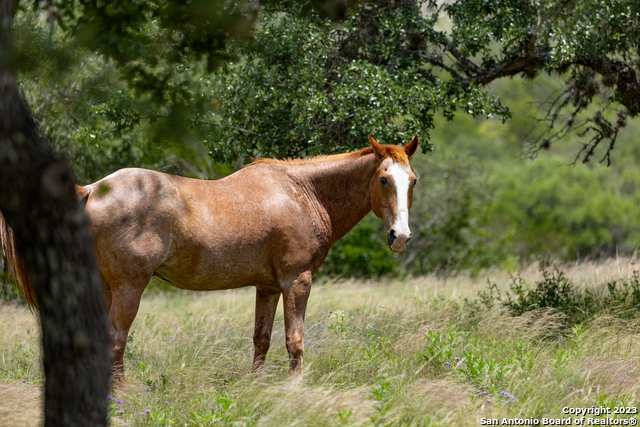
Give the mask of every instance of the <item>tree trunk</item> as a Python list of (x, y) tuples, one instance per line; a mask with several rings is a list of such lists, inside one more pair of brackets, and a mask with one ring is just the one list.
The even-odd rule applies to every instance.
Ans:
[(55, 158), (48, 142), (39, 133), (31, 114), (21, 98), (12, 72), (13, 46), (11, 34), (14, 0), (0, 0), (0, 210), (14, 231), (17, 247), (23, 256), (30, 280), (38, 301), (42, 331), (45, 384), (45, 426), (106, 426), (107, 402), (106, 396), (109, 390), (110, 356), (100, 278), (93, 252), (92, 238), (75, 196), (73, 172), (64, 162)]

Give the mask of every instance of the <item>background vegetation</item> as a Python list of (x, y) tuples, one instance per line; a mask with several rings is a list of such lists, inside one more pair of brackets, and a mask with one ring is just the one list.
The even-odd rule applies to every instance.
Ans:
[[(543, 75), (536, 69), (508, 79), (495, 80), (486, 87), (453, 84), (462, 78), (461, 63), (414, 51), (424, 44), (420, 37), (452, 54), (453, 43), (466, 55), (482, 56), (482, 66), (500, 66), (498, 53), (508, 54), (526, 34), (499, 32), (519, 19), (518, 26), (544, 9), (518, 9), (519, 17), (510, 17), (513, 7), (509, 1), (495, 5), (492, 14), (481, 9), (420, 3), (421, 13), (393, 3), (356, 4), (342, 20), (332, 21), (316, 9), (301, 9), (297, 3), (266, 3), (259, 15), (226, 9), (239, 31), (209, 35), (219, 49), (207, 56), (187, 38), (163, 45), (176, 23), (168, 16), (172, 11), (157, 5), (147, 11), (158, 16), (147, 22), (120, 21), (113, 33), (97, 36), (83, 16), (104, 19), (136, 15), (137, 11), (114, 10), (103, 16), (103, 9), (67, 10), (55, 26), (43, 13), (23, 8), (14, 19), (21, 87), (42, 130), (59, 153), (71, 162), (81, 183), (92, 182), (122, 167), (143, 167), (205, 179), (224, 177), (256, 156), (297, 156), (346, 151), (365, 145), (368, 131), (384, 142), (405, 142), (417, 132), (424, 146), (413, 162), (420, 176), (411, 217), (414, 238), (405, 254), (391, 254), (386, 247), (382, 222), (370, 215), (333, 248), (321, 270), (322, 275), (356, 277), (456, 272), (497, 266), (511, 271), (542, 255), (566, 261), (632, 255), (639, 243), (640, 149), (635, 137), (640, 130), (640, 122), (625, 115), (625, 126), (611, 127), (617, 149), (594, 147), (593, 135), (553, 129), (554, 123), (566, 120), (566, 126), (596, 126), (589, 117), (599, 114), (611, 121), (622, 111), (611, 107), (617, 96), (602, 79), (583, 76), (579, 68), (567, 74), (559, 64), (568, 61), (567, 51), (554, 52)], [(594, 55), (606, 48), (626, 52), (636, 45), (629, 28), (618, 28), (628, 39), (612, 44), (575, 36), (566, 42), (574, 57)], [(135, 32), (133, 44), (142, 56), (135, 63), (132, 52), (109, 49), (125, 36), (117, 31)], [(612, 165), (573, 163), (586, 157), (581, 145)], [(624, 1), (610, 4), (612, 14), (634, 13)], [(583, 2), (573, 24), (588, 18), (589, 2)], [(574, 93), (568, 112), (558, 108), (558, 101)], [(464, 18), (471, 13), (486, 20), (475, 28)], [(261, 22), (250, 35), (243, 29), (257, 19)], [(223, 19), (223, 9), (211, 12), (210, 19)], [(474, 32), (478, 45), (470, 44), (467, 31)], [(2, 295), (16, 295), (7, 289)]]
[[(21, 68), (21, 85), (42, 130), (60, 153), (71, 161), (81, 183), (92, 182), (122, 167), (137, 166), (206, 179), (225, 176), (255, 156), (308, 155), (354, 149), (365, 144), (368, 131), (384, 142), (406, 142), (413, 131), (420, 134), (424, 150), (412, 162), (420, 175), (411, 216), (414, 237), (405, 254), (391, 254), (386, 246), (382, 221), (370, 215), (334, 247), (319, 274), (357, 277), (451, 272), (497, 266), (512, 270), (542, 255), (564, 260), (632, 255), (639, 242), (640, 147), (635, 140), (640, 124), (637, 119), (628, 119), (626, 126), (617, 131), (616, 148), (611, 154), (609, 168), (596, 162), (573, 165), (581, 144), (588, 144), (588, 137), (569, 132), (549, 151), (539, 148), (540, 138), (548, 128), (546, 108), (565, 89), (563, 78), (546, 74), (529, 81), (519, 77), (493, 82), (486, 92), (466, 88), (453, 103), (438, 104), (443, 85), (411, 83), (419, 77), (410, 53), (385, 51), (396, 42), (402, 45), (402, 11), (387, 9), (377, 15), (356, 15), (340, 23), (314, 20), (306, 14), (270, 14), (268, 7), (253, 38), (227, 42), (230, 62), (211, 73), (203, 59), (164, 65), (171, 73), (164, 94), (172, 98), (165, 103), (138, 94), (138, 87), (127, 79), (128, 67), (77, 45), (78, 39), (44, 22), (37, 14), (24, 10), (15, 17), (17, 43), (29, 44), (20, 49), (33, 53)], [(367, 18), (384, 26), (379, 41), (364, 44), (370, 51), (359, 60), (344, 44)], [(610, 102), (608, 93), (595, 94), (582, 112), (587, 115), (607, 108)], [(389, 68), (368, 61), (385, 57), (407, 60)], [(455, 30), (455, 24), (441, 20), (435, 26), (445, 32)], [(174, 107), (177, 98), (190, 101), (181, 108)]]

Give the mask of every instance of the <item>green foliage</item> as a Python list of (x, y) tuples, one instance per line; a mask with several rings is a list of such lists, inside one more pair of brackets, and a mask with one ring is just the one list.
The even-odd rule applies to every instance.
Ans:
[(469, 337), (468, 334), (452, 333), (454, 332), (445, 333), (429, 331), (425, 335), (427, 342), (424, 346), (425, 350), (424, 359), (429, 363), (440, 369), (444, 369), (444, 365), (448, 363), (450, 366), (455, 354)]
[(536, 281), (530, 286), (528, 282), (519, 275), (513, 275), (505, 298), (495, 283), (489, 283), (486, 289), (478, 294), (479, 301), (488, 308), (492, 308), (497, 304), (505, 307), (512, 316), (520, 316), (527, 312), (542, 309), (554, 309), (564, 314), (567, 324), (572, 325), (574, 334), (578, 337), (581, 330), (580, 324), (584, 323), (603, 313), (610, 313), (622, 318), (639, 317), (637, 308), (640, 303), (640, 273), (635, 269), (632, 276), (626, 279), (619, 279), (606, 283), (605, 289), (580, 289), (571, 281), (567, 277), (563, 271), (556, 267), (552, 267), (548, 262), (540, 261), (540, 270), (544, 279)]
[[(629, 0), (559, 2), (502, 0), (498, 2), (483, 0), (443, 2), (417, 0), (399, 3), (387, 0), (362, 1), (266, 1), (260, 15), (254, 5), (227, 1), (175, 3), (171, 1), (119, 2), (117, 6), (93, 1), (72, 2), (64, 0), (49, 8), (37, 3), (20, 11), (17, 21), (30, 15), (30, 24), (16, 27), (17, 53), (14, 66), (30, 81), (47, 69), (74, 74), (84, 71), (95, 76), (96, 97), (88, 95), (86, 86), (68, 87), (59, 113), (73, 118), (65, 135), (78, 133), (80, 146), (102, 145), (117, 163), (119, 147), (132, 157), (120, 163), (141, 162), (150, 153), (157, 163), (166, 147), (191, 147), (204, 142), (216, 162), (233, 162), (238, 158), (299, 156), (346, 151), (366, 145), (369, 131), (385, 142), (401, 142), (418, 132), (427, 151), (435, 115), (440, 112), (450, 121), (459, 110), (478, 118), (499, 115), (503, 121), (511, 115), (495, 96), (488, 95), (481, 87), (506, 75), (536, 76), (541, 70), (566, 75), (571, 90), (562, 93), (559, 107), (544, 118), (552, 129), (564, 107), (573, 105), (569, 127), (579, 123), (576, 115), (600, 98), (622, 103), (632, 115), (637, 114), (637, 88), (624, 81), (633, 81), (638, 38), (638, 4)], [(621, 116), (616, 124), (605, 114), (597, 112), (587, 128), (597, 133), (585, 154), (587, 159), (602, 140), (614, 141), (627, 119)], [(602, 8), (606, 24), (592, 20)], [(91, 117), (70, 114), (83, 107)], [(122, 139), (129, 140), (120, 147), (114, 141)], [(564, 128), (553, 137), (566, 134)]]
[[(541, 114), (537, 106), (564, 91), (555, 74), (528, 83), (519, 78), (494, 82), (486, 93), (482, 86), (502, 76), (482, 74), (517, 59), (539, 61), (516, 72), (531, 77), (541, 70), (566, 74), (576, 95), (566, 103), (590, 114), (603, 109), (621, 96), (614, 81), (586, 75), (585, 61), (607, 54), (606, 49), (635, 58), (637, 6), (631, 1), (573, 1), (574, 15), (557, 14), (564, 5), (554, 2), (474, 1), (406, 4), (380, 0), (351, 4), (340, 22), (327, 22), (327, 3), (266, 2), (263, 15), (242, 14), (238, 5), (218, 2), (205, 12), (200, 2), (182, 6), (167, 2), (140, 5), (126, 2), (117, 7), (82, 1), (83, 9), (73, 9), (69, 2), (60, 3), (55, 26), (43, 20), (39, 10), (21, 9), (14, 21), (21, 86), (44, 134), (72, 164), (81, 183), (94, 181), (122, 167), (143, 167), (200, 178), (221, 177), (240, 166), (216, 163), (263, 156), (282, 157), (342, 152), (366, 146), (369, 131), (385, 143), (405, 142), (417, 132), (425, 149), (438, 148), (427, 156), (417, 155), (412, 164), (420, 175), (410, 217), (413, 238), (404, 255), (389, 252), (382, 222), (371, 214), (334, 246), (320, 272), (331, 275), (366, 276), (437, 273), (443, 274), (467, 268), (477, 270), (496, 265), (511, 269), (542, 255), (566, 260), (632, 254), (640, 237), (640, 218), (635, 212), (640, 199), (640, 155), (634, 137), (640, 127), (632, 120), (619, 132), (614, 167), (568, 167), (576, 152), (556, 146), (553, 157), (542, 152), (532, 165), (515, 158), (534, 146), (539, 131), (532, 124), (552, 119), (562, 123), (563, 115)], [(606, 20), (614, 33), (590, 22), (595, 10), (607, 10)], [(108, 31), (98, 34), (96, 30), (109, 23)], [(224, 25), (206, 27), (226, 17)]]
[[(255, 22), (255, 14), (243, 9), (244, 4), (225, 1), (208, 2), (204, 1), (179, 2), (165, 1), (122, 1), (114, 4), (88, 0), (76, 1), (63, 0), (58, 2), (52, 10), (47, 10), (51, 22), (56, 21), (73, 39), (75, 44), (89, 49), (118, 64), (129, 84), (146, 96), (151, 95), (160, 106), (170, 100), (175, 101), (184, 93), (183, 86), (172, 81), (180, 65), (205, 62), (210, 72), (228, 58), (225, 47), (229, 40), (246, 36)], [(37, 10), (40, 4), (34, 4), (32, 9)]]
[(331, 313), (330, 318), (334, 319), (329, 327), (335, 334), (339, 336), (347, 333), (348, 329), (348, 322), (352, 322), (355, 316), (349, 316), (351, 317), (345, 316), (344, 310), (338, 310)]
[(504, 387), (509, 379), (520, 374), (526, 374), (532, 369), (534, 361), (533, 352), (526, 343), (520, 340), (509, 340), (498, 344), (492, 339), (490, 343), (493, 351), (487, 353), (486, 348), (477, 338), (467, 331), (461, 332), (450, 331), (445, 333), (429, 331), (424, 335), (427, 341), (424, 347), (423, 359), (432, 367), (434, 373), (452, 373), (482, 389)]
[(175, 166), (176, 160), (170, 156), (177, 151), (176, 140), (170, 142), (159, 136), (158, 129), (168, 127), (173, 119), (168, 117), (155, 119), (153, 128), (148, 127), (149, 122), (158, 112), (155, 107), (143, 100), (136, 99), (134, 91), (123, 80), (122, 71), (113, 63), (105, 60), (78, 46), (58, 28), (45, 26), (36, 14), (24, 11), (16, 15), (14, 25), (19, 47), (33, 61), (20, 69), (20, 83), (40, 128), (58, 153), (69, 159), (80, 182), (92, 182), (120, 168), (136, 166), (182, 172)]
[(350, 277), (365, 277), (387, 275), (397, 273), (398, 269), (397, 261), (390, 255), (383, 223), (371, 212), (345, 236), (332, 247), (321, 268), (321, 274), (336, 275)]
[[(491, 210), (491, 221), (502, 226), (509, 224), (513, 231), (509, 237), (516, 254), (523, 258), (534, 255), (555, 254), (567, 260), (584, 257), (614, 256), (618, 253), (630, 254), (635, 250), (639, 238), (640, 218), (637, 214), (637, 195), (624, 192), (617, 172), (600, 167), (586, 168), (569, 166), (562, 159), (552, 160), (540, 159), (530, 164), (508, 169), (492, 177), (492, 185), (497, 189)], [(628, 177), (625, 181), (632, 183), (636, 178), (633, 174), (625, 173)]]
[[(458, 109), (475, 116), (509, 115), (496, 99), (489, 96), (475, 85), (467, 86), (440, 80), (432, 75), (425, 74), (419, 58), (410, 48), (411, 41), (406, 34), (423, 31), (430, 24), (417, 13), (389, 3), (377, 13), (366, 7), (358, 8), (346, 22), (337, 24), (281, 13), (263, 15), (264, 26), (256, 30), (253, 42), (240, 47), (244, 60), (211, 81), (213, 96), (217, 103), (220, 125), (218, 136), (210, 139), (212, 156), (219, 161), (240, 157), (247, 159), (256, 156), (279, 157), (295, 157), (353, 150), (367, 144), (366, 134), (370, 133), (386, 143), (405, 143), (415, 134), (420, 134), (424, 150), (429, 150), (429, 135), (435, 111), (440, 110), (451, 119)], [(363, 22), (379, 27), (379, 32), (364, 34)], [(357, 43), (364, 36), (368, 42)]]
[(21, 301), (20, 294), (15, 284), (11, 278), (8, 272), (8, 267), (6, 263), (7, 261), (0, 250), (0, 301)]
[[(584, 320), (583, 315), (588, 313), (587, 300), (580, 294), (562, 271), (556, 268), (549, 271), (547, 263), (541, 262), (540, 270), (543, 276), (542, 280), (536, 282), (532, 288), (528, 287), (526, 281), (519, 276), (513, 276), (510, 286), (511, 292), (507, 292), (507, 300), (502, 300), (498, 291), (497, 298), (507, 308), (513, 316), (518, 316), (530, 311), (545, 308), (554, 308), (564, 313), (575, 322)], [(492, 292), (498, 288), (491, 284), (488, 291), (480, 297), (486, 302), (490, 302)]]
[(414, 190), (414, 201), (410, 214), (410, 223), (412, 231), (412, 239), (405, 253), (397, 258), (403, 271), (418, 275), (432, 272), (445, 273), (465, 269), (479, 269), (501, 262), (505, 257), (502, 246), (502, 236), (487, 226), (486, 209), (493, 195), (493, 189), (486, 185), (487, 171), (484, 165), (463, 151), (443, 146), (430, 155), (416, 158), (413, 162), (414, 169), (418, 171), (420, 178)]
[(14, 283), (10, 279), (9, 273), (4, 272), (0, 272), (0, 300), (9, 301), (20, 300), (20, 295)]

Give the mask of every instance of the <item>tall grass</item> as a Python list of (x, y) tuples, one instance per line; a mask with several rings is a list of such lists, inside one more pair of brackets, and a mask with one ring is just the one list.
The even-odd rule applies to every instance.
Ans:
[[(314, 285), (307, 312), (305, 342), (304, 383), (298, 386), (289, 380), (281, 306), (279, 310), (265, 370), (251, 374), (254, 289), (243, 289), (208, 293), (146, 292), (129, 340), (125, 361), (128, 388), (111, 394), (110, 415), (113, 425), (145, 426), (274, 425), (354, 426), (363, 425), (480, 425), (480, 418), (567, 418), (562, 407), (639, 405), (640, 369), (638, 364), (640, 323), (634, 316), (621, 317), (604, 309), (580, 324), (567, 324), (566, 313), (547, 307), (512, 316), (508, 309), (497, 304), (490, 309), (479, 303), (478, 292), (485, 290), (487, 277), (505, 291), (510, 281), (507, 275), (492, 271), (484, 277), (427, 278), (367, 281), (328, 281)], [(0, 383), (34, 389), (42, 386), (37, 330), (33, 318), (24, 307), (0, 304)], [(603, 265), (583, 265), (564, 269), (576, 289), (604, 289), (611, 280), (633, 278), (633, 267), (627, 263), (613, 261)], [(0, 415), (10, 405), (37, 405), (37, 395), (29, 400), (17, 392), (15, 399), (0, 400)], [(544, 279), (533, 267), (521, 276), (531, 281)]]

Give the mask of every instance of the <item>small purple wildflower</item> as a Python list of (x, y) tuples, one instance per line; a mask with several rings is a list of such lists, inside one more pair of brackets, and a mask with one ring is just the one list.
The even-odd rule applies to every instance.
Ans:
[(25, 383), (27, 382), (27, 379), (23, 379), (22, 382)]
[(165, 404), (169, 404), (169, 402), (168, 401), (164, 401)]
[(569, 390), (575, 390), (575, 388), (571, 386), (570, 385)]
[(320, 352), (321, 351), (318, 347), (318, 349), (316, 349), (316, 352)]
[(151, 411), (150, 409), (147, 409), (143, 412), (148, 413), (152, 412)]
[(107, 400), (112, 400), (112, 397), (111, 396), (107, 396)]
[(444, 362), (445, 365), (447, 365), (451, 366), (453, 364), (450, 362)]
[(126, 411), (122, 410), (118, 412), (121, 414), (125, 414), (123, 413)]
[(307, 344), (308, 345), (312, 345), (312, 341), (307, 341), (306, 345)]
[(117, 403), (120, 404), (124, 403), (123, 402), (123, 400), (117, 399)]
[(176, 338), (174, 336), (170, 336), (169, 338), (168, 336), (168, 340), (173, 340)]

